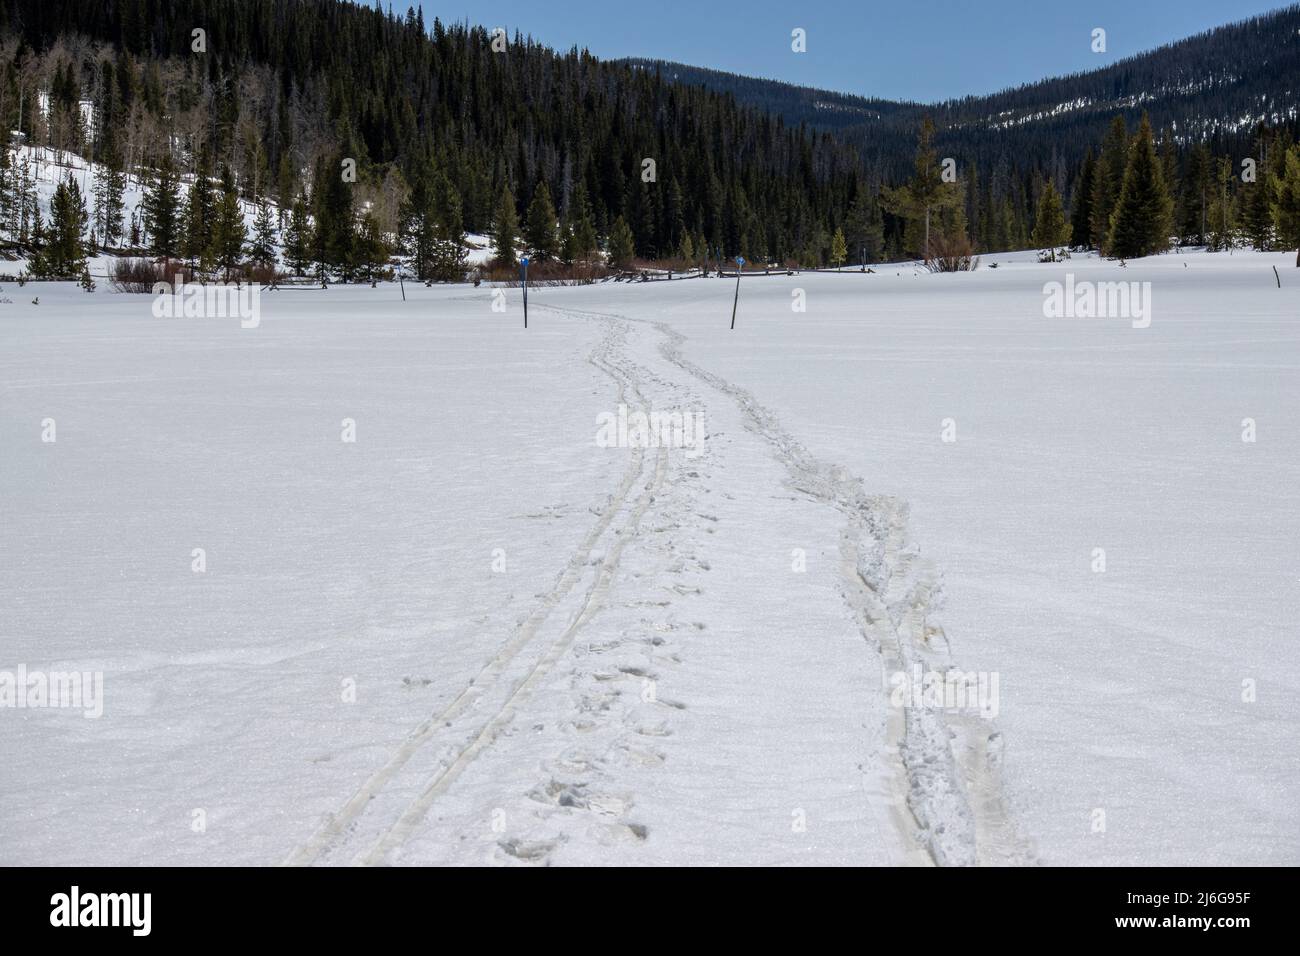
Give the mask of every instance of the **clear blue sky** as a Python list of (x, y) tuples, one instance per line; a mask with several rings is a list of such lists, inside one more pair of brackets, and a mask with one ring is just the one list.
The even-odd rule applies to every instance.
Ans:
[[(583, 46), (599, 57), (647, 56), (862, 95), (930, 102), (950, 97), (991, 92), (1049, 76), (1091, 69), (1218, 25), (1289, 5), (1283, 0), (1016, 0), (858, 0), (810, 0), (800, 3), (754, 0), (737, 4), (667, 0), (423, 0), (426, 24), (436, 15), (448, 23), (462, 21), (520, 31), (561, 50)], [(1092, 29), (1106, 28), (1109, 52), (1097, 55), (1090, 50)], [(807, 53), (791, 52), (791, 31), (798, 26), (807, 32)], [(413, 0), (392, 0), (393, 11), (402, 15)]]

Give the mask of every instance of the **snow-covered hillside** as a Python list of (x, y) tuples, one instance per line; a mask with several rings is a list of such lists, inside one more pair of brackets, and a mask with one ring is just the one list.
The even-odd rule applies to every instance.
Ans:
[[(977, 273), (933, 276), (910, 269), (743, 279), (735, 331), (729, 330), (734, 283), (717, 279), (532, 290), (526, 331), (517, 291), (452, 287), (289, 289), (263, 294), (258, 328), (230, 319), (155, 319), (148, 298), (47, 283), (0, 291), (0, 670), (103, 672), (103, 717), (44, 707), (0, 712), (0, 863), (866, 863), (1297, 864), (1300, 860), (1297, 565), (1300, 453), (1293, 424), (1300, 343), (1300, 273), (1291, 254), (1194, 254), (1128, 263), (991, 256)], [(1145, 318), (1045, 318), (1046, 283), (1101, 281), (1148, 283)], [(703, 415), (699, 447), (605, 447), (600, 423), (641, 410)], [(915, 667), (928, 675), (959, 668), (981, 707), (946, 708), (896, 691)]]
[[(11, 163), (26, 166), (33, 178), (43, 221), (49, 222), (51, 201), (58, 184), (73, 178), (80, 189), (92, 219), (95, 214), (93, 191), (95, 179), (102, 165), (68, 151), (59, 151), (43, 146), (22, 146), (11, 149)], [(135, 175), (129, 175), (123, 193), (123, 224), (128, 237), (131, 233), (132, 223), (140, 224), (143, 220), (141, 206), (148, 182)], [(490, 238), (479, 234), (469, 234), (464, 238), (468, 247), (467, 262), (471, 265), (484, 265), (491, 257)], [(89, 262), (92, 274), (102, 277), (110, 276), (116, 255), (101, 254), (90, 257)], [(252, 236), (258, 210), (254, 203), (241, 199), (240, 204), (247, 233)], [(28, 259), (20, 258), (7, 262), (0, 260), (0, 272), (17, 274), (28, 267)], [(194, 177), (186, 173), (181, 179), (178, 197), (183, 201)], [(272, 201), (268, 203), (278, 219), (278, 205)]]

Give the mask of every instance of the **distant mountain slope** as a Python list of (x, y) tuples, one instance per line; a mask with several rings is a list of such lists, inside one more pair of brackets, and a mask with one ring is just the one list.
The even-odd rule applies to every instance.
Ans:
[(836, 130), (862, 122), (876, 121), (902, 114), (911, 115), (922, 108), (921, 104), (872, 98), (785, 83), (780, 81), (746, 76), (669, 61), (640, 58), (627, 58), (620, 61), (637, 69), (658, 70), (666, 81), (701, 86), (732, 95), (739, 101), (782, 116), (787, 122), (796, 125), (801, 122), (821, 129)]
[(1072, 162), (1101, 139), (1107, 123), (1118, 111), (1133, 119), (1146, 110), (1157, 130), (1170, 130), (1181, 143), (1206, 141), (1225, 152), (1248, 142), (1257, 123), (1294, 126), (1300, 116), (1300, 3), (1272, 13), (1222, 27), (1126, 59), (1098, 70), (1048, 79), (985, 96), (972, 96), (931, 105), (895, 102), (814, 89), (661, 61), (628, 60), (642, 69), (657, 68), (665, 79), (731, 94), (742, 104), (753, 105), (781, 115), (786, 121), (831, 131), (892, 169), (906, 163), (916, 121), (923, 112), (931, 114), (939, 127), (938, 144), (979, 163), (1010, 154), (1030, 163), (1047, 163), (1054, 154)]

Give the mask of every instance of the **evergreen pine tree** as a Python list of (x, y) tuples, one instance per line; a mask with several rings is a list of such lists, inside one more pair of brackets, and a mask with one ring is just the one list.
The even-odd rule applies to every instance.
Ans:
[(305, 195), (300, 192), (293, 200), (291, 213), (284, 237), (284, 252), (286, 264), (296, 276), (303, 276), (312, 260), (312, 251), (314, 244)]
[(1072, 233), (1071, 227), (1066, 220), (1063, 207), (1053, 181), (1049, 179), (1046, 183), (1041, 194), (1034, 226), (1032, 240), (1035, 246), (1049, 253), (1050, 261), (1055, 262), (1057, 247), (1067, 243)]
[(1226, 157), (1221, 157), (1216, 164), (1215, 187), (1208, 214), (1209, 230), (1207, 237), (1207, 246), (1210, 251), (1220, 251), (1231, 248), (1235, 244), (1236, 228), (1235, 201), (1230, 189), (1233, 178), (1232, 162)]
[(148, 235), (151, 253), (158, 257), (173, 258), (179, 253), (179, 202), (177, 194), (179, 175), (169, 151), (164, 151), (162, 159), (142, 199), (144, 227)]
[(574, 231), (569, 218), (563, 218), (559, 227), (559, 246), (558, 259), (565, 267), (571, 267), (577, 259)]
[(459, 194), (446, 175), (440, 171), (435, 176), (432, 196), (434, 223), (433, 276), (436, 280), (449, 282), (460, 281), (464, 278), (465, 265), (467, 253), (464, 234), (462, 206)]
[(25, 157), (21, 163), (15, 164), (15, 175), (13, 191), (13, 214), (16, 220), (14, 231), (21, 246), (36, 242), (39, 235), (40, 225), (40, 206), (35, 177), (30, 160)]
[(635, 245), (632, 233), (624, 218), (620, 215), (615, 220), (610, 232), (608, 242), (607, 257), (608, 265), (613, 268), (622, 268), (630, 265), (635, 255)]
[(31, 269), (34, 276), (52, 279), (78, 279), (86, 269), (86, 245), (84, 236), (88, 222), (88, 217), (80, 189), (75, 178), (70, 175), (67, 180), (58, 184), (52, 198), (50, 227), (43, 248), (33, 258)]
[(41, 214), (38, 207), (33, 214), (31, 219), (30, 242), (35, 248), (39, 249), (44, 247), (46, 240), (45, 231)]
[(555, 258), (558, 252), (558, 241), (556, 225), (556, 214), (550, 191), (543, 181), (538, 187), (528, 208), (524, 226), (525, 238), (532, 256), (536, 262), (542, 263)]
[(249, 259), (261, 266), (274, 266), (276, 262), (275, 246), (276, 242), (275, 221), (268, 203), (264, 200), (259, 204), (253, 234), (248, 251)]
[(696, 258), (693, 241), (688, 231), (683, 233), (682, 240), (679, 249), (678, 256), (688, 263), (693, 262)]
[(1129, 143), (1126, 125), (1122, 116), (1116, 115), (1103, 142), (1100, 157), (1096, 166), (1091, 204), (1091, 246), (1108, 254), (1107, 246), (1111, 225), (1111, 218), (1121, 190), (1128, 161)]
[(1178, 201), (1181, 191), (1177, 145), (1173, 136), (1168, 129), (1163, 129), (1158, 145), (1158, 153), (1161, 163), (1165, 188), (1170, 198), (1170, 232), (1176, 235), (1178, 231), (1178, 220), (1177, 215)]
[(192, 267), (196, 266), (205, 273), (210, 270), (215, 222), (215, 203), (206, 170), (206, 163), (200, 162), (198, 171), (188, 191), (182, 217), (180, 244), (180, 252)]
[(367, 210), (361, 219), (357, 237), (357, 253), (358, 263), (365, 280), (373, 284), (376, 280), (377, 273), (387, 265), (389, 253), (388, 245), (384, 240), (373, 210)]
[(433, 277), (437, 223), (432, 184), (432, 171), (426, 167), (417, 176), (399, 214), (400, 224), (400, 248), (412, 274), (418, 281), (431, 282)]
[(1092, 201), (1096, 176), (1096, 161), (1093, 151), (1090, 147), (1085, 155), (1074, 195), (1074, 205), (1071, 218), (1071, 245), (1077, 248), (1086, 249), (1092, 246), (1091, 220), (1092, 216)]
[(1272, 169), (1267, 161), (1270, 143), (1262, 135), (1258, 144), (1261, 157), (1254, 181), (1243, 183), (1241, 196), (1240, 223), (1245, 236), (1255, 250), (1264, 251), (1270, 248), (1273, 230), (1271, 207), (1271, 191)]
[(105, 250), (118, 247), (124, 237), (124, 204), (125, 176), (122, 168), (120, 156), (115, 148), (109, 147), (105, 153), (96, 169), (94, 178), (95, 218), (100, 237), (100, 244)]
[(212, 257), (216, 266), (224, 271), (227, 279), (241, 260), (246, 234), (246, 228), (232, 171), (227, 166), (222, 169), (221, 182), (221, 193), (216, 206), (213, 224), (212, 247)]
[(1119, 258), (1137, 258), (1163, 251), (1169, 247), (1172, 224), (1173, 204), (1165, 185), (1162, 165), (1156, 153), (1149, 118), (1144, 115), (1132, 147), (1122, 186), (1113, 212), (1107, 250), (1109, 255)]
[[(633, 233), (637, 252), (647, 258), (656, 258), (658, 253), (657, 242), (658, 220), (655, 203), (655, 196), (658, 192), (657, 184), (644, 182), (637, 175), (629, 185), (628, 208), (628, 223)], [(743, 208), (743, 203), (739, 203), (736, 208)], [(530, 206), (530, 218), (533, 211)]]
[(839, 269), (847, 257), (847, 250), (845, 237), (842, 229), (837, 227), (831, 239), (830, 257), (830, 261), (832, 265)]
[(877, 197), (865, 188), (860, 188), (848, 211), (845, 227), (845, 236), (848, 255), (864, 256), (864, 261), (879, 261), (883, 252), (884, 223), (881, 207)]
[(1300, 269), (1300, 145), (1287, 150), (1281, 174), (1272, 177), (1272, 215), (1279, 243), (1285, 248), (1297, 247), (1297, 265)]
[(493, 245), (495, 260), (498, 265), (504, 267), (514, 267), (517, 263), (515, 249), (519, 228), (515, 199), (508, 186), (504, 186), (497, 208), (493, 225)]
[(1181, 191), (1179, 235), (1185, 244), (1205, 246), (1207, 239), (1210, 195), (1212, 172), (1212, 158), (1208, 147), (1204, 144), (1198, 144), (1189, 151), (1186, 159)]
[[(908, 183), (898, 188), (885, 188), (882, 192), (882, 202), (890, 212), (907, 220), (910, 226), (908, 244), (910, 249), (929, 261), (932, 251), (935, 228), (934, 213), (953, 210), (964, 205), (964, 191), (961, 183), (945, 183), (932, 143), (935, 127), (929, 116), (923, 120), (918, 136), (913, 175)], [(946, 239), (954, 241), (966, 239), (962, 217), (960, 235), (946, 235)], [(955, 219), (949, 226), (949, 231), (955, 231)], [(820, 258), (820, 249), (809, 249), (813, 252)]]
[[(571, 242), (572, 261), (585, 262), (596, 252), (598, 241), (588, 195), (584, 184), (579, 182), (572, 201)], [(682, 234), (684, 238), (688, 238), (683, 227)]]
[(351, 184), (343, 179), (341, 172), (343, 159), (348, 154), (346, 149), (318, 166), (315, 187), (312, 192), (315, 219), (313, 259), (319, 264), (322, 275), (336, 274), (344, 282), (350, 281), (355, 273), (355, 253), (356, 229)]
[(25, 245), (29, 244), (38, 245), (43, 243), (44, 237), (39, 196), (36, 186), (36, 174), (32, 167), (32, 163), (25, 159), (20, 167), (16, 188), (18, 191), (17, 202), (19, 222), (18, 233), (20, 244)]
[(1266, 251), (1271, 247), (1273, 228), (1268, 180), (1266, 177), (1242, 186), (1241, 225), (1246, 238), (1255, 250)]

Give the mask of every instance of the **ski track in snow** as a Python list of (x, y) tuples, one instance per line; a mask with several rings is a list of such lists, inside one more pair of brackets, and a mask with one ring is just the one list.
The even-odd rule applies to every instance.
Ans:
[[(704, 469), (700, 461), (672, 468), (667, 449), (632, 448), (620, 483), (554, 584), (506, 643), (446, 707), (416, 727), (383, 765), (282, 862), (286, 865), (340, 864), (375, 865), (421, 861), (416, 842), (435, 804), (496, 741), (514, 732), (532, 696), (565, 661), (577, 701), (566, 730), (604, 740), (604, 752), (593, 746), (563, 751), (527, 796), (532, 802), (564, 812), (544, 816), (531, 832), (497, 840), (488, 854), (491, 863), (536, 865), (551, 863), (556, 850), (572, 839), (635, 845), (647, 839), (647, 828), (634, 820), (635, 795), (625, 791), (603, 793), (582, 775), (612, 760), (651, 769), (666, 759), (652, 741), (673, 734), (671, 720), (645, 720), (645, 698), (635, 707), (605, 685), (654, 678), (654, 661), (682, 662), (661, 636), (591, 645), (586, 653), (598, 655), (632, 642), (648, 652), (648, 665), (621, 663), (585, 671), (573, 657), (578, 634), (609, 602), (625, 548), (644, 532), (649, 509), (672, 503), (684, 468), (696, 479)], [(787, 472), (787, 489), (844, 516), (838, 547), (841, 595), (865, 642), (879, 655), (883, 675), (921, 665), (944, 671), (954, 667), (942, 628), (932, 621), (941, 590), (938, 575), (909, 541), (907, 503), (865, 493), (860, 480), (840, 466), (814, 458), (751, 394), (684, 357), (684, 337), (667, 324), (538, 303), (554, 313), (601, 324), (603, 335), (588, 361), (617, 384), (617, 399), (647, 413), (667, 403), (648, 394), (653, 387), (681, 403), (683, 388), (630, 358), (628, 335), (638, 329), (657, 336), (658, 353), (673, 367), (739, 409), (746, 428), (761, 439)], [(908, 705), (888, 708), (883, 751), (871, 756), (892, 766), (887, 806), (869, 797), (869, 811), (880, 843), (914, 848), (894, 853), (897, 862), (929, 862), (940, 865), (1019, 864), (1035, 862), (1034, 854), (1007, 816), (999, 785), (998, 735), (988, 720)], [(661, 610), (671, 602), (651, 600), (654, 590), (642, 579), (635, 604)], [(648, 702), (656, 712), (680, 712), (685, 704), (651, 695)], [(698, 519), (692, 501), (674, 501), (679, 518)], [(670, 539), (666, 552), (677, 572), (684, 564)], [(699, 589), (675, 583), (663, 587), (679, 597)], [(655, 623), (654, 630), (668, 633), (683, 625), (673, 621)]]
[[(378, 864), (404, 843), (423, 818), (433, 800), (454, 781), (466, 764), (492, 743), (513, 718), (537, 681), (554, 666), (571, 644), (575, 633), (596, 609), (607, 588), (623, 546), (633, 534), (664, 475), (663, 453), (648, 467), (645, 451), (633, 448), (631, 460), (619, 486), (555, 584), (513, 637), (446, 708), (416, 728), (392, 757), (304, 843), (285, 860), (285, 865), (309, 865), (342, 855), (346, 844), (365, 831), (358, 823), (378, 794), (393, 782), (418, 752), (432, 743), (456, 736), (461, 739), (403, 812), (353, 862), (366, 865)], [(474, 712), (491, 696), (517, 659), (535, 652), (543, 625), (583, 578), (591, 578), (590, 585), (569, 625), (520, 678), (510, 685), (505, 698), (486, 721), (476, 721)], [(609, 362), (618, 340), (618, 329), (611, 329), (588, 360), (617, 382), (620, 402), (632, 394), (639, 407), (646, 407), (634, 380)], [(612, 536), (614, 544), (597, 560), (598, 548)], [(611, 532), (611, 527), (620, 516), (625, 523)], [(631, 495), (638, 482), (643, 487), (634, 500)], [(475, 727), (466, 737), (465, 722)], [(587, 571), (595, 563), (595, 574)]]

